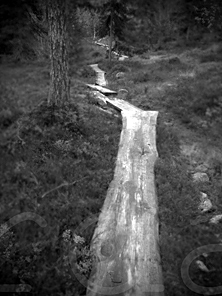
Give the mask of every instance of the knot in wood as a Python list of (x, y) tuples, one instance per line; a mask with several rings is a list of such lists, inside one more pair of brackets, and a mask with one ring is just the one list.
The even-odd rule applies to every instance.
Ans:
[(107, 240), (108, 241), (104, 241), (101, 245), (101, 255), (103, 255), (105, 257), (111, 257), (114, 253), (115, 247), (112, 242), (111, 242)]

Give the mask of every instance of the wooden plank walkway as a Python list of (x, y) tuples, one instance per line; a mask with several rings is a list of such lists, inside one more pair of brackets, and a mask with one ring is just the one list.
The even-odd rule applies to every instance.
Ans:
[(107, 82), (106, 84), (105, 73), (105, 72), (101, 70), (98, 66), (98, 64), (94, 64), (90, 65), (96, 73), (97, 74), (96, 83), (101, 86), (106, 86)]
[(95, 89), (101, 92), (102, 93), (107, 95), (112, 94), (117, 94), (117, 92), (101, 86), (99, 85), (89, 84), (85, 84), (89, 87)]
[[(119, 148), (113, 180), (110, 185), (107, 194), (91, 243), (91, 249), (97, 257), (93, 267), (87, 288), (87, 296), (115, 295), (120, 296), (164, 296), (164, 290), (161, 263), (159, 251), (159, 234), (158, 205), (155, 187), (154, 167), (158, 154), (156, 147), (156, 126), (158, 111), (144, 111), (123, 100), (113, 97), (108, 98), (104, 94), (100, 93), (99, 97), (103, 102), (111, 105), (120, 111), (122, 115), (123, 126), (120, 138)], [(106, 94), (113, 94), (113, 91), (92, 85), (87, 85)]]

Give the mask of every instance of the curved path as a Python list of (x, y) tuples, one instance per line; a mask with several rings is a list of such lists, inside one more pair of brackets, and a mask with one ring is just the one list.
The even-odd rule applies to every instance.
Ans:
[(163, 286), (161, 262), (159, 252), (159, 234), (158, 205), (155, 187), (154, 174), (154, 165), (158, 155), (156, 148), (156, 124), (158, 113), (157, 111), (144, 111), (134, 106), (127, 101), (114, 96), (108, 97), (109, 94), (114, 94), (115, 92), (103, 87), (106, 83), (105, 76), (105, 72), (98, 68), (98, 64), (90, 65), (97, 72), (97, 85), (87, 85), (93, 89), (98, 89), (94, 92), (98, 100), (110, 105), (121, 112), (123, 125), (120, 140), (113, 181), (110, 183), (106, 198), (98, 220), (97, 227), (94, 233), (91, 244), (91, 248), (98, 260), (95, 263), (87, 288), (86, 296), (111, 295), (115, 294), (122, 295), (141, 296), (148, 292), (150, 296), (163, 296)]

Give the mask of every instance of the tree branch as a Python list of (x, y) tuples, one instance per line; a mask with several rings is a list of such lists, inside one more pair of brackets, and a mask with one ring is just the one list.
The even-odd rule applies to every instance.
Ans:
[(82, 181), (82, 180), (87, 178), (90, 176), (86, 176), (78, 180), (76, 180), (71, 183), (65, 182), (54, 188), (46, 192), (42, 195), (42, 199), (43, 198), (47, 195), (55, 190), (57, 190), (62, 187), (67, 186), (71, 186), (77, 183), (78, 182)]

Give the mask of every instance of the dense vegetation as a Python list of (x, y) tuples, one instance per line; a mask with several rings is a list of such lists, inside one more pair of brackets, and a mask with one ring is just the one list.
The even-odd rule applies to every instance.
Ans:
[[(221, 244), (221, 224), (209, 223), (211, 217), (222, 212), (222, 132), (222, 83), (222, 46), (219, 39), (221, 28), (221, 2), (216, 0), (206, 1), (127, 1), (123, 11), (127, 16), (124, 31), (119, 36), (119, 50), (130, 53), (131, 58), (122, 62), (115, 60), (111, 62), (105, 60), (106, 51), (92, 42), (93, 37), (103, 37), (100, 12), (107, 16), (110, 6), (98, 1), (73, 2), (70, 8), (73, 13), (70, 22), (72, 26), (70, 61), (70, 74), (71, 78), (70, 101), (59, 107), (46, 103), (50, 82), (50, 65), (47, 35), (47, 21), (38, 2), (18, 1), (3, 1), (0, 40), (1, 47), (0, 120), (1, 139), (0, 144), (1, 214), (0, 237), (0, 285), (8, 285), (9, 292), (31, 291), (33, 295), (85, 295), (85, 284), (90, 272), (93, 259), (89, 245), (109, 185), (113, 176), (121, 128), (121, 115), (116, 117), (97, 108), (97, 104), (84, 83), (95, 82), (95, 74), (88, 65), (96, 62), (106, 73), (110, 88), (116, 90), (123, 88), (128, 90), (127, 101), (144, 110), (158, 110), (157, 143), (159, 158), (155, 167), (155, 175), (159, 205), (160, 233), (160, 246), (166, 295), (199, 295), (185, 285), (181, 277), (181, 265), (187, 255), (201, 245)], [(199, 269), (194, 259), (190, 268), (190, 276), (196, 284), (208, 287), (221, 286), (221, 252), (198, 256), (209, 270)], [(199, 165), (206, 165), (209, 181), (202, 183), (194, 183), (192, 176)], [(207, 193), (213, 205), (212, 211), (203, 213), (198, 209), (200, 192)], [(115, 78), (118, 72), (125, 73), (120, 79)], [(183, 152), (187, 145), (189, 152)], [(216, 291), (212, 287), (209, 293)], [(7, 288), (0, 286), (0, 291)], [(23, 284), (28, 286), (13, 286)]]
[[(77, 40), (80, 36), (98, 38), (103, 37), (110, 32), (111, 18), (112, 15), (112, 32), (118, 44), (119, 49), (132, 54), (143, 52), (150, 49), (155, 50), (164, 49), (177, 46), (191, 45), (196, 42), (203, 42), (207, 40), (217, 40), (221, 38), (222, 22), (222, 5), (220, 0), (211, 0), (207, 1), (193, 0), (188, 0), (166, 1), (162, 0), (154, 1), (138, 0), (134, 1), (130, 0), (125, 1), (123, 6), (119, 0), (67, 0), (69, 7), (69, 27), (70, 39), (72, 46), (71, 52), (75, 54), (79, 47)], [(46, 1), (38, 0), (33, 1), (25, 0), (7, 1), (2, 1), (0, 16), (0, 53), (2, 57), (11, 55), (13, 60), (38, 58), (48, 54), (47, 36), (48, 25), (47, 20), (49, 10), (47, 4), (50, 0)]]

